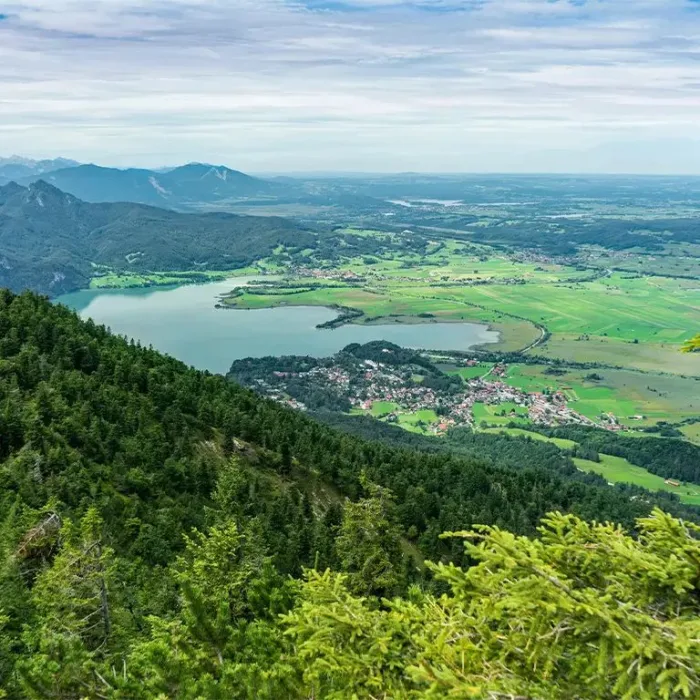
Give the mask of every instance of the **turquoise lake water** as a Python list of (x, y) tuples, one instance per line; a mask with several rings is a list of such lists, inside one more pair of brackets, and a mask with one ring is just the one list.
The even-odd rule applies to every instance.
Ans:
[(391, 324), (371, 326), (347, 325), (331, 330), (314, 328), (338, 315), (334, 310), (318, 307), (290, 307), (256, 310), (215, 309), (217, 297), (252, 278), (234, 278), (227, 281), (176, 287), (144, 288), (120, 290), (85, 290), (61, 296), (56, 300), (77, 310), (82, 316), (109, 327), (115, 332), (140, 341), (198, 368), (224, 374), (235, 359), (273, 355), (308, 355), (319, 357), (331, 355), (352, 342), (362, 343), (383, 339), (406, 347), (448, 350), (466, 350), (473, 345), (498, 341), (498, 334), (479, 324), (461, 323)]

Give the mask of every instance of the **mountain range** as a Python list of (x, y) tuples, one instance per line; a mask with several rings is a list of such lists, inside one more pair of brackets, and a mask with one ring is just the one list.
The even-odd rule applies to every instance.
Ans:
[(123, 169), (109, 168), (91, 164), (60, 168), (49, 173), (38, 175), (33, 174), (18, 180), (19, 184), (28, 185), (40, 179), (87, 202), (134, 202), (174, 208), (187, 208), (202, 204), (278, 196), (291, 191), (294, 187), (287, 183), (277, 183), (253, 177), (229, 168), (198, 163), (191, 163), (165, 171), (133, 168)]
[(315, 244), (316, 234), (285, 219), (274, 217), (241, 216), (227, 213), (187, 214), (136, 203), (121, 202), (89, 203), (59, 189), (42, 179), (25, 187), (13, 182), (0, 188), (0, 286), (16, 290), (30, 288), (45, 294), (55, 295), (87, 286), (95, 264), (121, 271), (236, 269), (272, 252), (279, 244), (304, 247)]
[(38, 160), (14, 156), (7, 158), (0, 157), (0, 185), (4, 185), (11, 181), (29, 178), (37, 178), (44, 174), (61, 169), (67, 169), (80, 165), (75, 161), (63, 158)]

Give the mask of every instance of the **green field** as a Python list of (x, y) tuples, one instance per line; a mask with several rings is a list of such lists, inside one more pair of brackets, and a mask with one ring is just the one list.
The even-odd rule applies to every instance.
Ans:
[[(529, 424), (530, 422), (527, 416), (527, 409), (514, 403), (505, 402), (498, 404), (485, 404), (477, 402), (473, 407), (473, 412), (475, 425), (479, 425), (483, 422), (496, 426), (514, 423), (525, 425)], [(515, 411), (515, 415), (511, 414), (511, 411)]]
[(680, 428), (681, 432), (685, 435), (688, 440), (697, 444), (700, 444), (700, 421), (692, 424), (684, 426)]
[(493, 363), (480, 363), (472, 367), (462, 367), (448, 370), (447, 374), (454, 374), (460, 376), (466, 380), (481, 378), (485, 376), (490, 371), (493, 366)]
[(584, 251), (583, 256), (589, 255), (589, 262), (605, 268), (612, 268), (637, 273), (669, 276), (692, 277), (700, 279), (700, 247), (689, 243), (683, 244), (673, 243), (665, 246), (663, 251), (651, 255), (646, 251), (610, 251), (596, 250)]
[(101, 270), (93, 276), (90, 282), (90, 289), (109, 289), (132, 288), (155, 286), (164, 286), (203, 283), (225, 279), (239, 275), (252, 274), (256, 271), (254, 267), (240, 270), (230, 271), (209, 271), (155, 272), (139, 274), (135, 273), (119, 273), (106, 270)]
[[(700, 415), (700, 381), (675, 375), (610, 369), (584, 370), (567, 368), (562, 375), (547, 374), (548, 365), (509, 365), (507, 375), (503, 381), (526, 392), (561, 391), (567, 396), (569, 406), (594, 421), (604, 413), (612, 413), (625, 425), (631, 428), (653, 425), (659, 421), (674, 422)], [(472, 368), (447, 368), (448, 374), (458, 374), (468, 379), (485, 375), (491, 365), (483, 364)], [(599, 381), (586, 378), (592, 374), (599, 375)]]
[(380, 417), (399, 410), (400, 407), (396, 403), (387, 401), (377, 401), (372, 404), (370, 412), (371, 415), (375, 417)]
[(440, 419), (433, 410), (424, 409), (413, 413), (399, 413), (398, 418), (398, 422), (399, 426), (409, 431), (423, 433), (427, 432), (426, 428)]
[(413, 412), (404, 411), (397, 403), (389, 401), (374, 401), (369, 412), (358, 408), (352, 410), (350, 414), (357, 415), (370, 415), (378, 419), (383, 419), (392, 413), (396, 414), (398, 421), (395, 423), (408, 431), (426, 434), (428, 426), (437, 422), (439, 418), (433, 410), (426, 409)]
[(694, 317), (700, 320), (700, 294), (693, 291), (685, 281), (665, 278), (625, 278), (623, 274), (616, 273), (607, 278), (580, 284), (547, 284), (538, 279), (535, 283), (515, 286), (490, 285), (465, 289), (458, 297), (495, 309), (506, 309), (510, 313), (543, 323), (552, 333), (589, 335), (599, 337), (610, 337), (623, 341), (655, 342), (679, 342), (690, 334), (688, 330), (688, 319)]
[[(238, 308), (258, 308), (288, 304), (300, 305), (349, 306), (363, 311), (360, 323), (386, 322), (386, 316), (400, 322), (474, 321), (488, 324), (501, 333), (501, 341), (491, 349), (514, 350), (526, 348), (542, 335), (535, 324), (547, 327), (552, 337), (532, 352), (577, 361), (597, 361), (606, 364), (679, 374), (700, 375), (698, 358), (679, 356), (678, 348), (700, 325), (700, 287), (693, 280), (633, 275), (614, 271), (591, 281), (592, 272), (559, 265), (537, 265), (515, 261), (492, 251), (489, 257), (462, 254), (459, 241), (446, 241), (443, 250), (423, 256), (408, 254), (388, 259), (373, 256), (371, 265), (360, 258), (348, 258), (336, 267), (336, 273), (350, 271), (364, 280), (349, 285), (336, 278), (333, 288), (321, 288), (293, 294), (243, 294), (227, 302)], [(320, 282), (315, 278), (296, 278), (299, 287)], [(364, 229), (360, 235), (380, 235)]]
[[(630, 483), (654, 491), (662, 490), (677, 494), (681, 501), (693, 505), (700, 505), (700, 486), (693, 484), (681, 484), (680, 488), (667, 484), (664, 479), (640, 467), (634, 465), (624, 458), (604, 454), (600, 454), (600, 463), (578, 458), (572, 459), (579, 470), (597, 473), (611, 483)], [(514, 428), (489, 428), (482, 431), (489, 433), (503, 433), (516, 437), (528, 437), (533, 439), (552, 443), (561, 449), (569, 450), (576, 446), (576, 442), (559, 438), (552, 438), (522, 429)]]
[(506, 434), (515, 437), (524, 437), (544, 442), (548, 442), (555, 445), (561, 449), (570, 450), (578, 444), (574, 441), (562, 438), (549, 437), (538, 433), (519, 428), (486, 428), (479, 431), (492, 434)]
[[(599, 369), (593, 372), (602, 378), (597, 381), (588, 380), (589, 370), (571, 370), (561, 377), (547, 377), (549, 385), (557, 388), (572, 387), (574, 400), (570, 405), (576, 410), (590, 418), (594, 418), (602, 413), (612, 412), (625, 424), (631, 427), (655, 424), (659, 421), (673, 422), (700, 414), (700, 381), (675, 375), (650, 374), (628, 370)], [(515, 370), (526, 376), (530, 373), (540, 374), (544, 371), (536, 366), (522, 366)], [(634, 416), (644, 416), (641, 420), (631, 418)]]
[[(662, 371), (679, 375), (700, 376), (700, 362), (697, 356), (679, 353), (680, 343), (644, 343), (634, 344), (609, 338), (595, 338), (580, 342), (578, 336), (561, 334), (549, 340), (544, 346), (537, 347), (536, 354), (551, 358), (563, 358), (577, 362), (592, 362), (636, 369), (649, 372)], [(698, 328), (698, 321), (690, 315), (686, 323), (689, 328)]]
[(600, 454), (600, 463), (582, 459), (574, 458), (575, 465), (583, 471), (595, 472), (603, 477), (610, 483), (628, 483), (640, 486), (652, 491), (662, 490), (677, 494), (682, 502), (700, 506), (700, 486), (691, 484), (682, 484), (679, 488), (666, 484), (663, 478), (653, 474), (642, 468), (634, 465), (622, 458), (604, 454)]

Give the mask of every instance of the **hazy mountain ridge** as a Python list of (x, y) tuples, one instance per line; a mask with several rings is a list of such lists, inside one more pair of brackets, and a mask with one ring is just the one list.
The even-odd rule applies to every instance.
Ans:
[(35, 160), (18, 156), (13, 156), (9, 157), (0, 157), (0, 186), (14, 180), (37, 177), (59, 169), (72, 168), (80, 164), (76, 161), (64, 158), (48, 159)]
[[(220, 202), (224, 200), (271, 196), (284, 193), (291, 189), (287, 184), (271, 182), (250, 176), (227, 167), (198, 163), (190, 163), (167, 171), (133, 168), (121, 169), (104, 167), (92, 164), (63, 168), (52, 172), (42, 179), (62, 190), (89, 202), (135, 202), (173, 208), (186, 208), (195, 204)], [(37, 180), (39, 176), (30, 176), (20, 179), (20, 184), (29, 185)]]
[(186, 214), (136, 203), (88, 203), (40, 179), (27, 187), (11, 183), (0, 188), (0, 285), (15, 289), (29, 288), (52, 295), (84, 287), (89, 283), (93, 264), (105, 265), (118, 270), (146, 271), (151, 270), (234, 269), (270, 253), (278, 244), (306, 246), (315, 242), (315, 234), (287, 220), (276, 217), (239, 216), (232, 214)]

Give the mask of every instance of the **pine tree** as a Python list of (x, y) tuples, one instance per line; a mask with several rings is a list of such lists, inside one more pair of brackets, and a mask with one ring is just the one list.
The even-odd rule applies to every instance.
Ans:
[(402, 563), (400, 532), (393, 518), (393, 502), (389, 491), (370, 483), (363, 478), (364, 487), (368, 492), (368, 497), (356, 502), (346, 502), (343, 511), (343, 515), (336, 542), (336, 549), (341, 569), (349, 574), (349, 586), (352, 591), (360, 595), (389, 596), (396, 592), (401, 581)]
[(700, 577), (700, 528), (656, 510), (652, 516), (638, 520), (639, 537), (635, 539), (615, 525), (588, 523), (574, 516), (555, 513), (544, 518), (538, 539), (519, 537), (498, 528), (485, 526), (452, 535), (464, 539), (467, 553), (476, 564), (467, 570), (448, 564), (429, 565), (439, 583), (449, 586), (449, 592), (437, 598), (413, 588), (406, 598), (386, 601), (383, 607), (350, 593), (351, 577), (341, 574), (310, 572), (302, 589), (300, 602), (285, 619), (305, 679), (305, 696), (338, 700), (347, 697), (438, 698), (556, 698), (644, 700), (694, 698), (700, 696)]
[(27, 629), (24, 640), (29, 653), (18, 665), (23, 689), (28, 697), (44, 698), (53, 696), (70, 697), (99, 696), (111, 687), (100, 671), (103, 662), (112, 658), (119, 650), (121, 640), (114, 633), (114, 618), (122, 613), (116, 608), (112, 595), (116, 564), (112, 550), (102, 542), (102, 521), (95, 508), (90, 508), (77, 528), (69, 520), (63, 523), (61, 529), (61, 547), (52, 564), (37, 577), (31, 596), (38, 623), (35, 627)]

